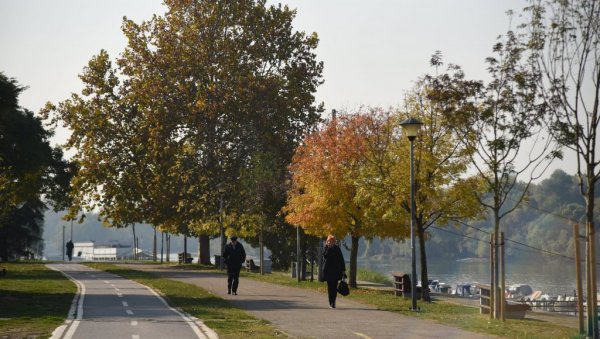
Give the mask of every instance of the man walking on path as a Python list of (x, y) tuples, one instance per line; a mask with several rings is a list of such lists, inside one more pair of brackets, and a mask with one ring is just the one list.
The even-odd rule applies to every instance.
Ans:
[(237, 291), (239, 283), (239, 277), (241, 268), (243, 263), (245, 262), (246, 256), (245, 250), (241, 244), (237, 242), (237, 236), (231, 236), (231, 241), (225, 248), (223, 255), (227, 268), (228, 280), (227, 278), (228, 288), (228, 294), (237, 295)]
[(72, 261), (72, 257), (73, 253), (74, 245), (72, 241), (73, 240), (69, 240), (66, 245), (66, 251), (69, 261)]

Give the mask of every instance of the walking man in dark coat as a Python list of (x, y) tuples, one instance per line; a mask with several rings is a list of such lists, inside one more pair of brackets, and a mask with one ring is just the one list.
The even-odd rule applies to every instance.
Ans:
[(73, 252), (74, 246), (73, 242), (70, 240), (69, 240), (66, 245), (66, 251), (69, 261), (73, 260), (72, 259)]
[(237, 240), (237, 236), (231, 236), (231, 242), (226, 245), (223, 255), (227, 268), (228, 280), (227, 278), (228, 286), (228, 294), (237, 295), (237, 291), (239, 283), (239, 277), (241, 268), (243, 263), (245, 263), (246, 255), (245, 251), (243, 247)]
[(337, 295), (337, 289), (338, 281), (342, 279), (343, 274), (345, 274), (345, 263), (341, 249), (337, 246), (335, 236), (329, 235), (327, 238), (323, 254), (324, 263), (323, 266), (323, 276), (327, 283), (328, 291), (328, 295), (330, 308), (336, 308), (335, 304)]

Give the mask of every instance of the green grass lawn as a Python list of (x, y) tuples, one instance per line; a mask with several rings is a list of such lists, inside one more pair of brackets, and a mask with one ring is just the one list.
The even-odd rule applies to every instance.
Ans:
[(7, 274), (0, 277), (0, 337), (6, 336), (10, 338), (48, 338), (56, 328), (62, 324), (66, 317), (77, 288), (73, 283), (60, 273), (46, 268), (45, 263), (37, 262), (28, 262), (8, 263), (2, 262), (0, 266), (0, 270), (5, 267)]

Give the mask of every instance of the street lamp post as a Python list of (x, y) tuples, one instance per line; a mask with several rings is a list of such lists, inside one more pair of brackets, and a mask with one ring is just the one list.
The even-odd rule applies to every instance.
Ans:
[[(413, 143), (422, 124), (419, 120), (412, 118), (408, 118), (400, 123), (410, 142), (410, 196), (411, 200), (410, 215), (410, 227), (411, 249), (411, 296), (412, 300), (411, 311), (418, 311), (417, 305), (416, 286), (416, 267), (415, 244), (414, 226), (415, 222), (415, 200), (414, 196), (415, 192), (414, 175), (414, 156)], [(422, 288), (426, 288), (423, 285)]]
[(220, 244), (219, 269), (222, 270), (223, 268), (223, 256), (225, 244), (226, 242), (224, 229), (223, 222), (223, 192), (222, 187), (219, 187), (219, 211), (220, 233), (220, 240), (221, 244)]
[(220, 248), (219, 263), (214, 262), (220, 270), (224, 269), (223, 268), (223, 258), (222, 258), (224, 251), (226, 243), (223, 215), (223, 195), (225, 191), (225, 185), (222, 183), (217, 183), (216, 188), (219, 199), (219, 211), (218, 209), (219, 216), (220, 238)]

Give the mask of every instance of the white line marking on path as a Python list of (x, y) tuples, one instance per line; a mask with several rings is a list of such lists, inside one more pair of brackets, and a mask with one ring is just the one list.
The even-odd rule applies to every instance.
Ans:
[(83, 315), (83, 304), (86, 290), (85, 285), (71, 276), (64, 272), (56, 269), (52, 267), (49, 267), (60, 272), (76, 284), (77, 288), (77, 292), (73, 300), (66, 322), (67, 324), (66, 333), (64, 332), (65, 328), (60, 327), (55, 330), (52, 334), (51, 338), (71, 339), (80, 323)]
[(141, 337), (138, 335), (132, 335), (132, 339), (138, 339)]
[(109, 281), (105, 280), (102, 282), (109, 284)]
[(356, 335), (363, 338), (367, 339), (371, 339), (372, 338), (364, 334), (357, 332), (352, 332)]
[(138, 326), (138, 322), (134, 320), (132, 320), (130, 324), (132, 325), (130, 326)]
[(120, 298), (124, 297), (123, 296), (123, 294), (121, 293), (117, 293), (117, 296)]
[(133, 315), (134, 314), (133, 311), (129, 310), (126, 310), (126, 313), (129, 315)]
[(151, 288), (147, 286), (143, 285), (145, 287), (161, 301), (164, 305), (184, 319), (184, 320), (192, 329), (196, 335), (200, 338), (218, 339), (218, 336), (216, 332), (204, 324), (201, 320), (194, 317), (186, 313), (181, 312), (174, 308), (169, 305), (164, 298)]
[(124, 307), (128, 307), (128, 302), (124, 301), (122, 303)]

